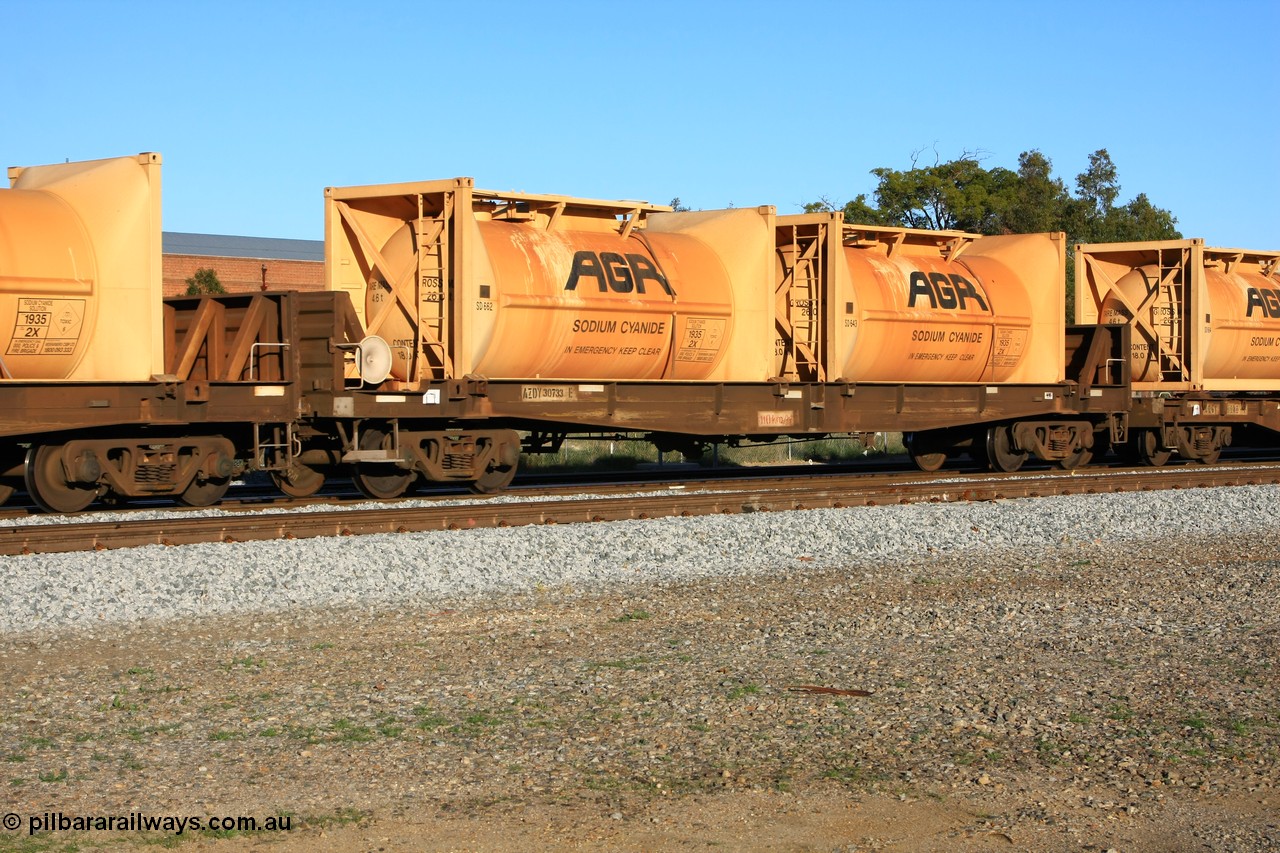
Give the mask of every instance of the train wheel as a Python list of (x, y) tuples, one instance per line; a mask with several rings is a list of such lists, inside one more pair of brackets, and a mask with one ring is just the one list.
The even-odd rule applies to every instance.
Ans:
[[(355, 468), (353, 479), (355, 485), (365, 496), (376, 499), (391, 499), (402, 496), (413, 481), (416, 472), (397, 467), (393, 464), (381, 463), (358, 463)], [(390, 435), (382, 430), (371, 427), (365, 429), (360, 439), (360, 449), (365, 450), (389, 449)]]
[(911, 457), (913, 462), (921, 471), (928, 472), (934, 472), (939, 470), (946, 461), (948, 455), (944, 452), (924, 452), (918, 453), (911, 450)]
[(359, 491), (367, 497), (375, 499), (390, 499), (399, 497), (404, 494), (413, 480), (414, 472), (400, 469), (390, 465), (360, 464), (353, 474), (353, 481)]
[(6, 503), (12, 496), (16, 490), (13, 486), (0, 485), (0, 505)]
[(470, 490), (476, 494), (491, 494), (503, 491), (508, 487), (514, 478), (516, 471), (516, 466), (506, 466), (505, 470), (501, 467), (491, 469), (470, 484)]
[(521, 444), (518, 434), (509, 430), (503, 430), (488, 437), (485, 471), (470, 484), (470, 490), (477, 494), (492, 494), (505, 490), (513, 480), (519, 464)]
[(1010, 429), (1006, 426), (994, 426), (988, 429), (986, 444), (988, 464), (991, 470), (1009, 473), (1017, 471), (1028, 458), (1028, 453), (1024, 451), (1019, 452), (1014, 450)]
[(202, 507), (213, 505), (222, 499), (229, 487), (232, 478), (209, 478), (202, 482), (195, 480), (189, 485), (177, 499), (178, 503), (185, 506)]
[(1104, 461), (1111, 447), (1109, 431), (1103, 430), (1093, 434), (1093, 446), (1089, 449), (1082, 449), (1063, 460), (1059, 460), (1057, 464), (1066, 471), (1086, 466), (1094, 461)]
[(324, 484), (325, 480), (325, 474), (318, 470), (295, 462), (286, 472), (272, 471), (271, 476), (277, 488), (286, 495), (293, 498), (304, 498), (312, 496), (317, 493)]
[(1161, 449), (1159, 431), (1151, 429), (1143, 429), (1136, 438), (1136, 445), (1138, 460), (1143, 465), (1154, 467), (1164, 466), (1172, 456), (1172, 450)]
[(1088, 465), (1094, 456), (1092, 450), (1081, 448), (1067, 457), (1056, 461), (1057, 465), (1064, 470), (1074, 470)]
[(32, 446), (27, 454), (24, 477), (27, 491), (38, 506), (49, 512), (60, 513), (78, 512), (86, 508), (97, 496), (97, 486), (68, 482), (61, 461), (61, 446), (53, 445)]
[(905, 442), (909, 454), (914, 464), (921, 470), (927, 472), (933, 472), (939, 470), (947, 460), (947, 452), (936, 449), (935, 443), (930, 441), (919, 433), (911, 433)]

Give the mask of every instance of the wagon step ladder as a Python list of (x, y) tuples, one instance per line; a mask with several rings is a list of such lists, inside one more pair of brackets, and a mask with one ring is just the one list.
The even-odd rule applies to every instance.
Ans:
[(449, 322), (451, 298), (449, 267), (449, 227), (453, 210), (453, 193), (446, 193), (443, 211), (436, 216), (425, 211), (422, 196), (418, 198), (419, 211), (414, 227), (417, 250), (417, 280), (418, 326), (424, 358), (417, 371), (419, 379), (440, 380), (453, 374), (449, 350)]
[(787, 291), (786, 318), (779, 316), (779, 323), (783, 326), (785, 351), (782, 372), (784, 376), (792, 376), (801, 381), (825, 381), (825, 371), (821, 361), (821, 323), (817, 308), (822, 302), (822, 274), (826, 264), (824, 253), (827, 225), (821, 223), (814, 232), (813, 226), (792, 225), (790, 237), (794, 252), (790, 267), (785, 270), (782, 285)]

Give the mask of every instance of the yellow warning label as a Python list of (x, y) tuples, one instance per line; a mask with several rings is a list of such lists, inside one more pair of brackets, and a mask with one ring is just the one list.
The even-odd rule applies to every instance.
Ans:
[(13, 335), (5, 355), (60, 356), (73, 354), (83, 330), (86, 299), (22, 298), (18, 302)]
[(708, 364), (714, 362), (722, 346), (727, 323), (725, 319), (690, 317), (685, 321), (675, 359), (676, 361)]
[(1014, 368), (1019, 364), (1024, 354), (1030, 330), (1024, 328), (1002, 327), (996, 327), (994, 337), (994, 346), (991, 357), (991, 362), (994, 367), (1001, 368)]

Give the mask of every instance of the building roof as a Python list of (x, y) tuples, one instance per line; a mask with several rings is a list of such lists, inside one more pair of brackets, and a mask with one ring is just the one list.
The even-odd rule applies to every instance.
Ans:
[(163, 254), (246, 258), (270, 260), (293, 260), (322, 262), (324, 258), (324, 241), (201, 234), (165, 231), (162, 235), (162, 250)]

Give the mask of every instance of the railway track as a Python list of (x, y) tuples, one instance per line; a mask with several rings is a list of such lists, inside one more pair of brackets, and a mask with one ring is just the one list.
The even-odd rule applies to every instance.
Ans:
[[(903, 473), (919, 474), (918, 469), (903, 458), (880, 458), (872, 460), (838, 463), (776, 465), (765, 467), (736, 467), (702, 468), (677, 464), (640, 469), (521, 474), (503, 494), (522, 497), (577, 493), (605, 494), (668, 487), (676, 484), (689, 488), (718, 488), (736, 481), (765, 479), (771, 482), (788, 478)], [(285, 496), (270, 482), (240, 484), (229, 490), (217, 507), (229, 511), (287, 510), (323, 506), (341, 507), (345, 503), (370, 501), (351, 482), (336, 478), (320, 492), (310, 497), (296, 498)], [(185, 507), (177, 504), (168, 496), (148, 500), (134, 499), (120, 505), (95, 504), (89, 512), (131, 513), (140, 511), (203, 512), (207, 507)], [(398, 500), (483, 500), (465, 487), (434, 484), (408, 493)], [(19, 493), (0, 507), (0, 522), (20, 520), (44, 513), (25, 493)]]
[(303, 512), (260, 511), (200, 516), (176, 512), (162, 519), (72, 520), (0, 527), (0, 555), (103, 550), (155, 544), (172, 545), (217, 542), (236, 542), (532, 525), (865, 506), (918, 502), (983, 501), (1052, 495), (1142, 491), (1280, 483), (1280, 463), (1152, 468), (1006, 474), (949, 473), (930, 476), (917, 473), (830, 475), (798, 484), (795, 477), (703, 482), (645, 495), (643, 488), (601, 489), (590, 497), (548, 498), (539, 500), (414, 503), (398, 503), (371, 508), (313, 509)]
[[(629, 494), (645, 490), (677, 487), (691, 490), (735, 488), (764, 489), (783, 488), (804, 477), (811, 482), (854, 476), (867, 483), (872, 475), (896, 475), (908, 478), (941, 478), (986, 473), (987, 468), (956, 460), (932, 475), (923, 473), (903, 457), (877, 457), (865, 460), (744, 467), (699, 467), (677, 464), (618, 470), (523, 473), (498, 497), (538, 498), (587, 493), (594, 495)], [(338, 509), (353, 502), (369, 502), (350, 482), (336, 478), (316, 495), (303, 498), (284, 497), (269, 481), (251, 482), (233, 487), (216, 507), (221, 511), (284, 511), (328, 506)], [(89, 512), (124, 514), (144, 512), (205, 513), (208, 507), (183, 507), (167, 497), (148, 500), (136, 499), (115, 507), (98, 503)], [(406, 494), (399, 501), (484, 501), (464, 487), (434, 484)], [(23, 492), (0, 506), (0, 525), (45, 515)], [(1271, 449), (1233, 449), (1222, 458), (1220, 465), (1280, 462)], [(1014, 476), (1049, 474), (1059, 470), (1032, 463)], [(1113, 460), (1110, 464), (1095, 462), (1090, 470), (1125, 468), (1125, 463)], [(1203, 470), (1197, 464), (1191, 470)]]

